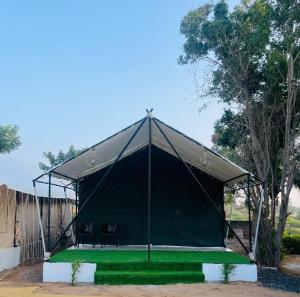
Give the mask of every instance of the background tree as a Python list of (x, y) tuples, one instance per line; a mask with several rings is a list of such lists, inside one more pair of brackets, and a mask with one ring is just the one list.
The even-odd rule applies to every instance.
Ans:
[(86, 148), (79, 149), (75, 149), (73, 145), (71, 145), (66, 153), (65, 153), (61, 150), (56, 154), (53, 153), (49, 151), (43, 153), (43, 157), (47, 160), (47, 163), (40, 162), (39, 164), (39, 168), (43, 171), (46, 172), (55, 166), (69, 159), (74, 157), (83, 151)]
[(18, 130), (17, 126), (12, 125), (9, 125), (5, 126), (0, 126), (0, 154), (4, 154), (9, 153), (14, 150), (21, 146), (21, 142), (20, 138), (18, 134)]
[[(265, 192), (262, 225), (260, 236), (259, 259), (262, 264), (279, 266), (281, 241), (288, 214), (289, 197), (299, 165), (300, 96), (299, 92), (300, 84), (300, 4), (295, 0), (272, 1), (264, 0), (244, 1), (230, 13), (224, 0), (214, 5), (204, 5), (186, 15), (181, 24), (181, 33), (185, 36), (184, 55), (179, 57), (179, 64), (194, 64), (204, 60), (213, 67), (211, 79), (208, 81), (209, 95), (216, 95), (221, 101), (229, 106), (215, 128), (214, 142), (222, 149), (227, 149), (227, 153), (237, 159), (248, 169), (256, 174), (265, 184)], [(255, 216), (258, 208), (259, 189), (254, 191), (251, 207)], [(277, 207), (279, 214), (276, 219)]]

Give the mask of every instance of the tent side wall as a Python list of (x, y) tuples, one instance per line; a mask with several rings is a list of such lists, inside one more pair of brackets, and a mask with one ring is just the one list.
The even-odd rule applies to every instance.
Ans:
[[(152, 187), (151, 210), (151, 243), (158, 245), (195, 246), (224, 246), (224, 221), (202, 192), (180, 160), (173, 156), (153, 146), (152, 151)], [(120, 227), (119, 238), (119, 244), (129, 245), (136, 244), (147, 244), (147, 188), (148, 148), (145, 148), (118, 162), (100, 190), (96, 192), (89, 202), (78, 216), (77, 226), (84, 222), (94, 222), (97, 227), (96, 243), (100, 243), (100, 226), (104, 223), (118, 223)], [(220, 210), (224, 213), (223, 183), (191, 166), (193, 171)], [(80, 207), (106, 170), (106, 168), (80, 181), (79, 200)], [(91, 243), (90, 239), (78, 236), (79, 243)]]

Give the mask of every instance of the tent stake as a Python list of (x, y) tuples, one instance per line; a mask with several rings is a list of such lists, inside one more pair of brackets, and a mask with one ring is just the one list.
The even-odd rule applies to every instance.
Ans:
[(193, 172), (190, 168), (182, 158), (168, 138), (162, 130), (160, 126), (156, 121), (156, 119), (153, 119), (153, 121), (156, 126), (159, 130), (165, 139), (173, 150), (177, 156), (179, 158), (190, 173), (194, 179), (205, 195), (217, 211), (222, 219), (224, 220), (224, 222), (235, 236), (247, 254), (249, 254), (249, 252), (247, 248), (233, 229), (227, 222), (226, 219), (222, 213), (212, 199), (203, 186), (197, 178)]
[(86, 199), (79, 209), (77, 213), (63, 232), (58, 239), (51, 250), (51, 254), (52, 253), (56, 250), (55, 249), (63, 237), (76, 220), (79, 214), (100, 187), (115, 165), (119, 160), (128, 147), (139, 131), (145, 122), (147, 118), (148, 117), (143, 118), (143, 119), (138, 127), (119, 154), (118, 156), (110, 166), (98, 183)]

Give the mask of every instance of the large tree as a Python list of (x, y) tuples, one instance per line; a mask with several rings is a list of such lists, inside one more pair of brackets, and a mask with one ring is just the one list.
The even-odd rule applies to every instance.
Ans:
[[(300, 4), (295, 0), (274, 1), (270, 0), (258, 0), (254, 1), (244, 1), (231, 12), (225, 1), (221, 1), (214, 5), (204, 5), (186, 15), (181, 24), (181, 33), (185, 36), (184, 53), (179, 59), (180, 64), (194, 64), (203, 61), (213, 66), (211, 80), (207, 81), (210, 95), (215, 95), (224, 103), (229, 105), (229, 109), (225, 111), (221, 120), (216, 127), (214, 139), (216, 143), (226, 148), (235, 150), (234, 157), (239, 159), (246, 167), (257, 175), (265, 183), (263, 216), (259, 250), (260, 262), (269, 265), (279, 265), (281, 241), (288, 214), (289, 195), (299, 166), (300, 91)], [(258, 206), (259, 194), (259, 189), (255, 189), (253, 197), (251, 208), (256, 216)], [(276, 219), (277, 207), (279, 215)]]
[(74, 157), (86, 149), (84, 148), (80, 149), (76, 149), (73, 145), (71, 145), (68, 150), (68, 151), (64, 153), (61, 149), (57, 154), (56, 154), (49, 151), (43, 153), (43, 157), (48, 161), (46, 163), (42, 162), (39, 163), (39, 167), (42, 171), (46, 172), (55, 166), (69, 159)]
[(20, 138), (18, 134), (18, 130), (17, 126), (13, 125), (8, 125), (4, 126), (0, 126), (0, 154), (4, 154), (9, 153), (14, 150), (18, 148), (21, 144), (21, 142)]

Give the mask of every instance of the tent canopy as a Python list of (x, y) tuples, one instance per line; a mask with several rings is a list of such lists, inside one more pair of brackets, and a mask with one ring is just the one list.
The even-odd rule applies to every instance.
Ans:
[[(177, 157), (173, 150), (157, 127), (157, 124), (168, 138), (182, 158), (187, 163), (217, 179), (228, 184), (235, 183), (244, 180), (249, 172), (242, 168), (198, 142), (157, 119), (152, 116), (151, 127), (152, 145), (153, 145), (170, 154)], [(51, 169), (47, 174), (50, 173), (56, 177), (72, 180), (78, 180), (90, 175), (112, 164), (144, 119), (143, 119), (128, 127), (84, 151), (75, 157), (66, 161)], [(149, 121), (144, 121), (143, 125), (128, 147), (122, 155), (121, 159), (125, 158), (145, 147), (149, 145)]]

